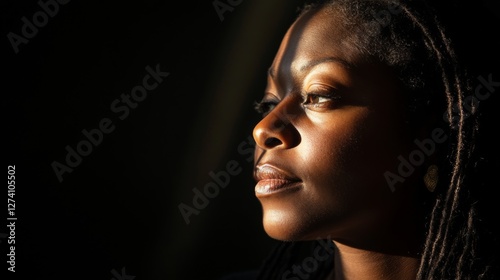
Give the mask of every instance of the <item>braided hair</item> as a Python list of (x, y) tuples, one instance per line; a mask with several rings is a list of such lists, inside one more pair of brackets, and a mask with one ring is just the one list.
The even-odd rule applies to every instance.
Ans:
[[(446, 142), (436, 154), (439, 165), (439, 182), (428, 202), (429, 206), (426, 215), (426, 232), (421, 251), (421, 261), (416, 279), (492, 279), (497, 273), (492, 250), (488, 250), (496, 240), (492, 232), (484, 226), (482, 216), (481, 193), (492, 189), (493, 183), (489, 175), (492, 171), (486, 138), (479, 135), (488, 116), (479, 109), (480, 98), (488, 102), (484, 96), (478, 96), (474, 88), (478, 83), (477, 78), (480, 71), (485, 69), (483, 64), (473, 64), (466, 51), (459, 48), (458, 41), (453, 41), (450, 35), (458, 32), (445, 24), (452, 20), (434, 0), (433, 6), (425, 1), (358, 0), (331, 0), (305, 4), (300, 14), (313, 10), (324, 10), (342, 18), (351, 35), (340, 41), (344, 46), (357, 49), (365, 58), (384, 63), (393, 69), (406, 90), (410, 125), (418, 126), (432, 111), (439, 116), (432, 125), (443, 129), (448, 137)], [(281, 242), (264, 263), (258, 279), (281, 279), (295, 265), (299, 265), (318, 245), (318, 241), (298, 241), (294, 242)], [(319, 262), (306, 279), (324, 279), (333, 267), (333, 255), (327, 261)]]

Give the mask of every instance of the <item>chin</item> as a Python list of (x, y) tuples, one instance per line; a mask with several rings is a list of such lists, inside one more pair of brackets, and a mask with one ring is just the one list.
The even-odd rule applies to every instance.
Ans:
[(317, 239), (320, 236), (313, 236), (313, 231), (310, 223), (304, 223), (304, 221), (310, 221), (310, 219), (303, 217), (301, 217), (295, 213), (272, 210), (264, 211), (263, 222), (263, 226), (265, 231), (268, 236), (274, 239), (284, 241), (300, 241)]

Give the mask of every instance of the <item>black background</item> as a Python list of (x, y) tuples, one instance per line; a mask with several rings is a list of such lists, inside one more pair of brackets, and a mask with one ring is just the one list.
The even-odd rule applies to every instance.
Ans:
[[(219, 17), (212, 1), (84, 1), (72, 0), (60, 8), (27, 44), (21, 44), (16, 55), (7, 37), (9, 31), (20, 35), (24, 16), (31, 20), (34, 13), (42, 9), (35, 1), (3, 1), (1, 5), (2, 33), (2, 105), (5, 123), (3, 132), (5, 165), (16, 165), (16, 276), (34, 276), (38, 279), (116, 279), (112, 271), (135, 276), (136, 280), (165, 279), (216, 279), (231, 272), (258, 268), (274, 243), (262, 230), (260, 206), (254, 196), (249, 153), (251, 131), (258, 117), (253, 111), (253, 102), (261, 97), (265, 83), (265, 76), (282, 36), (293, 19), (301, 1), (243, 1)], [(81, 130), (97, 129), (102, 118), (111, 118), (116, 130), (105, 135), (101, 143), (59, 182), (51, 166), (55, 160), (65, 165), (66, 145), (75, 148), (85, 137)], [(230, 160), (236, 161), (243, 171), (231, 177), (228, 185), (186, 224), (178, 208), (180, 202), (192, 206), (193, 188), (200, 190), (213, 180), (208, 173), (223, 171)], [(169, 76), (122, 120), (109, 108), (113, 101), (142, 83), (148, 65), (155, 69), (158, 64)], [(1, 238), (2, 273), (6, 270), (7, 239)], [(482, 3), (492, 11), (498, 11), (490, 1)], [(2, 222), (0, 233), (7, 233), (6, 222)], [(1, 197), (6, 202), (7, 185)], [(245, 149), (245, 154), (238, 150), (240, 143)], [(11, 272), (6, 279), (14, 279)]]
[[(211, 1), (190, 2), (172, 1), (73, 1), (60, 6), (59, 12), (27, 43), (20, 45), (16, 55), (6, 36), (8, 32), (21, 33), (23, 15), (30, 19), (41, 7), (34, 1), (11, 1), (2, 6), (3, 36), (4, 110), (7, 122), (4, 135), (7, 164), (16, 165), (16, 265), (17, 275), (29, 275), (41, 279), (113, 279), (112, 269), (140, 279), (215, 279), (230, 272), (258, 268), (273, 242), (262, 231), (259, 202), (254, 198), (248, 149), (252, 147), (248, 139), (257, 116), (253, 111), (253, 103), (262, 95), (266, 72), (283, 32), (294, 15), (298, 1), (276, 1), (271, 4), (264, 1), (244, 1), (224, 13), (222, 22)], [(66, 145), (75, 149), (79, 142), (86, 139), (81, 130), (97, 129), (102, 118), (111, 118), (115, 127), (72, 172), (63, 174), (63, 183), (59, 182), (51, 166), (55, 160), (65, 165)], [(224, 171), (229, 160), (237, 161), (242, 171), (236, 176), (231, 176), (229, 184), (197, 215), (190, 216), (190, 224), (186, 224), (178, 208), (180, 202), (192, 206), (193, 188), (203, 190), (204, 185), (214, 180), (207, 173)], [(142, 83), (148, 65), (155, 69), (157, 64), (170, 75), (122, 120), (109, 108), (113, 101)], [(245, 155), (237, 152), (241, 142), (248, 142)], [(6, 253), (6, 239), (2, 239), (2, 260)], [(2, 261), (2, 273), (8, 266)], [(1, 233), (8, 232), (3, 225)]]

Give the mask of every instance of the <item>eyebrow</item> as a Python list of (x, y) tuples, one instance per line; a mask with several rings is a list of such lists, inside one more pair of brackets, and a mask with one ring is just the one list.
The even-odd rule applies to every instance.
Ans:
[[(301, 72), (308, 70), (311, 68), (315, 66), (323, 63), (332, 62), (340, 64), (344, 67), (348, 69), (354, 68), (354, 66), (350, 63), (340, 58), (334, 57), (324, 57), (326, 58), (322, 58), (314, 60), (309, 61), (305, 64), (300, 67), (299, 70)], [(273, 69), (269, 67), (268, 71), (268, 75), (272, 78), (275, 79), (275, 73)]]

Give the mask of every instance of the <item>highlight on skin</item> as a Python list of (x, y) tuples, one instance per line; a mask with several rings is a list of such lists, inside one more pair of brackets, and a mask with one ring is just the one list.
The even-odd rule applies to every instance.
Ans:
[[(259, 146), (256, 150), (256, 165), (271, 158), (273, 153), (290, 157), (292, 148), (311, 144), (302, 150), (318, 155), (318, 162), (324, 161), (333, 164), (331, 178), (339, 179), (333, 185), (345, 185), (345, 189), (339, 188), (340, 198), (331, 195), (331, 209), (321, 209), (308, 216), (308, 199), (319, 195), (305, 184), (302, 188), (289, 189), (291, 194), (282, 194), (279, 200), (264, 196), (260, 197), (264, 210), (264, 224), (271, 237), (284, 241), (271, 255), (262, 269), (258, 279), (279, 279), (297, 260), (297, 252), (313, 250), (318, 242), (314, 239), (344, 235), (339, 226), (362, 230), (364, 225), (352, 225), (343, 219), (343, 215), (355, 220), (359, 213), (343, 204), (347, 198), (349, 203), (357, 203), (355, 199), (367, 195), (360, 205), (367, 211), (389, 203), (395, 208), (378, 209), (381, 216), (400, 206), (387, 197), (400, 195), (405, 200), (411, 195), (419, 196), (416, 200), (425, 206), (417, 209), (415, 221), (422, 222), (422, 229), (417, 224), (415, 230), (421, 230), (421, 235), (412, 236), (419, 246), (408, 248), (412, 257), (418, 258), (416, 279), (487, 279), (492, 269), (487, 260), (477, 255), (481, 232), (477, 231), (477, 210), (470, 192), (476, 178), (471, 171), (480, 159), (476, 154), (475, 137), (481, 126), (480, 122), (463, 101), (472, 87), (473, 80), (457, 55), (452, 41), (433, 10), (422, 1), (350, 0), (338, 0), (306, 5), (286, 35), (270, 70), (270, 79), (264, 100), (256, 106), (264, 119), (255, 127), (254, 136)], [(360, 173), (344, 174), (340, 171), (365, 171), (350, 161), (362, 160), (356, 154), (356, 149), (365, 149), (366, 131), (370, 131), (370, 125), (380, 124), (389, 119), (387, 127), (377, 127), (384, 135), (372, 135), (391, 144), (372, 148), (392, 151), (383, 162), (372, 161), (374, 175), (393, 165), (398, 152), (412, 149), (406, 144), (438, 127), (444, 129), (448, 140), (430, 159), (439, 166), (439, 181), (433, 193), (421, 193), (415, 179), (404, 182), (408, 188), (400, 191), (407, 194), (385, 193), (377, 184), (365, 194), (359, 189), (360, 196), (352, 198), (346, 187), (353, 182), (361, 183), (363, 179), (353, 178)], [(352, 68), (371, 70), (383, 92), (388, 92), (384, 100), (386, 108), (370, 99), (352, 98), (346, 93), (334, 97), (326, 93), (300, 93), (295, 97), (276, 93), (296, 90), (294, 83), (298, 78), (293, 78), (282, 69), (294, 69), (296, 77), (305, 60), (294, 60), (303, 57), (300, 46), (314, 40), (312, 35), (306, 32), (315, 32), (334, 41), (341, 61), (325, 70), (325, 75), (335, 72), (339, 88), (346, 86), (348, 94), (352, 92), (352, 85), (363, 72), (351, 72)], [(299, 171), (309, 167), (292, 162), (296, 165), (275, 159), (271, 160), (287, 167), (286, 171), (276, 171), (279, 177), (291, 170), (295, 173), (303, 172), (305, 182), (318, 182), (311, 179), (316, 173)], [(324, 279), (331, 273), (334, 258), (332, 254), (328, 260), (320, 263), (309, 279)], [(374, 26), (373, 11), (384, 11), (389, 7), (393, 13), (384, 25)], [(329, 109), (346, 119), (342, 122), (322, 122)], [(331, 134), (335, 143), (313, 144), (326, 131)], [(308, 29), (308, 21), (322, 21), (323, 28)], [(383, 108), (390, 111), (385, 115), (379, 116), (372, 113)], [(294, 202), (293, 195), (301, 195), (303, 206)], [(318, 134), (306, 129), (314, 124), (318, 125)], [(323, 157), (315, 149), (324, 149), (331, 152)], [(378, 154), (366, 147), (368, 159)], [(322, 51), (318, 45), (306, 58), (313, 56), (313, 51)], [(318, 124), (335, 126), (328, 130)], [(401, 123), (391, 118), (401, 116)], [(344, 132), (343, 136), (335, 135), (336, 131)], [(337, 162), (330, 160), (327, 156), (336, 157)], [(342, 213), (334, 216), (335, 208)], [(280, 209), (291, 211), (289, 216)], [(414, 176), (423, 176), (424, 170)], [(313, 167), (321, 171), (321, 165)], [(373, 248), (382, 251), (391, 249)], [(301, 77), (301, 83), (308, 79)], [(277, 67), (285, 63), (287, 67)]]

